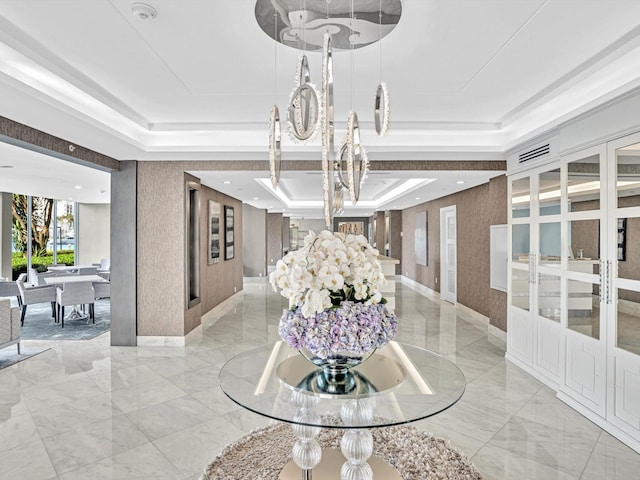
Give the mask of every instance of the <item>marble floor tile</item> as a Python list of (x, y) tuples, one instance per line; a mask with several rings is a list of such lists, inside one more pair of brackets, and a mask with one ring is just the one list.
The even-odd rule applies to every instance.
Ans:
[(599, 434), (602, 430), (596, 425), (573, 409), (562, 402), (558, 403), (555, 392), (544, 385), (534, 397), (516, 413), (516, 417), (525, 419), (552, 427), (586, 436), (593, 437)]
[(597, 444), (581, 477), (581, 480), (598, 480), (602, 479), (611, 480), (635, 480), (640, 478), (640, 455), (607, 433), (602, 431)]
[(116, 390), (110, 393), (113, 403), (126, 413), (144, 408), (186, 395), (186, 393), (165, 378), (162, 378), (151, 382), (126, 388)]
[(38, 438), (33, 441), (20, 447), (5, 451), (0, 453), (0, 480), (15, 480), (19, 479), (40, 480), (48, 480), (56, 477), (56, 472), (43, 442)]
[(463, 434), (480, 441), (487, 442), (508, 422), (511, 417), (510, 413), (495, 409), (491, 403), (485, 404), (479, 404), (471, 400), (466, 400), (463, 394), (462, 399), (455, 405), (430, 419), (432, 423), (439, 426), (443, 429), (453, 430), (459, 434)]
[(154, 440), (166, 436), (207, 421), (213, 419), (217, 414), (200, 402), (189, 396), (185, 396), (174, 399), (145, 408), (127, 413), (127, 416), (149, 439)]
[(206, 467), (226, 445), (236, 440), (249, 431), (238, 429), (224, 417), (217, 417), (212, 420), (159, 439), (153, 442), (175, 467), (185, 474), (202, 473)]
[[(516, 479), (531, 480), (577, 480), (579, 477), (572, 476), (563, 472), (535, 461), (535, 460), (517, 455), (511, 452), (492, 445), (486, 445), (475, 454), (471, 459), (483, 476), (488, 480), (512, 480)], [(604, 476), (601, 480), (605, 480)]]
[(27, 413), (19, 415), (12, 415), (4, 419), (0, 420), (0, 453), (10, 450), (15, 449), (32, 442), (35, 438), (39, 438), (37, 427), (33, 420), (32, 416)]
[(107, 369), (96, 372), (92, 372), (88, 374), (89, 378), (94, 381), (99, 388), (104, 392), (109, 392), (120, 389), (128, 388), (159, 380), (163, 377), (146, 365), (137, 365), (114, 370)]
[(118, 454), (149, 442), (148, 438), (143, 434), (131, 420), (124, 415), (118, 415), (110, 419), (85, 425), (73, 430), (46, 438), (43, 441), (57, 473), (62, 474)]
[(151, 442), (80, 468), (59, 476), (58, 480), (130, 480), (128, 479), (182, 480), (183, 476)]
[(501, 448), (521, 457), (526, 458), (577, 478), (581, 475), (598, 440), (600, 432), (591, 432), (566, 430), (517, 417), (513, 417), (490, 441), (489, 445)]
[(40, 435), (43, 439), (72, 430), (84, 425), (94, 423), (97, 421), (110, 419), (117, 415), (121, 415), (122, 411), (116, 406), (112, 402), (107, 394), (102, 393), (95, 396), (84, 399), (81, 401), (69, 402), (65, 404), (56, 404), (33, 411), (31, 415)]
[[(204, 317), (201, 338), (185, 347), (111, 347), (109, 333), (87, 341), (27, 341), (24, 346), (50, 347), (49, 351), (0, 371), (0, 480), (153, 479), (197, 480), (207, 464), (229, 443), (272, 421), (247, 411), (228, 399), (219, 387), (218, 374), (223, 363), (237, 353), (278, 340), (277, 322), (286, 303), (263, 280), (246, 282), (243, 294), (234, 299), (234, 303)], [(504, 341), (487, 333), (485, 326), (466, 310), (440, 301), (435, 296), (425, 297), (398, 282), (396, 312), (400, 318), (399, 340), (436, 351), (457, 363), (467, 377), (467, 389), (457, 406), (414, 425), (447, 439), (475, 462), (486, 480), (503, 479), (635, 479), (640, 469), (640, 456), (555, 398), (554, 392), (506, 360)]]

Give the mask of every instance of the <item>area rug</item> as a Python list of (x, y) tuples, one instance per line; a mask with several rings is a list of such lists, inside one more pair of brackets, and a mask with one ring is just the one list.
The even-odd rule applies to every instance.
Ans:
[[(51, 313), (51, 309), (50, 304), (40, 304), (28, 306), (24, 322), (24, 324), (21, 329), (21, 338), (27, 340), (89, 340), (110, 330), (110, 299), (104, 299), (95, 301), (95, 325), (88, 318), (80, 320), (65, 320), (65, 325), (63, 329), (59, 323), (55, 323)], [(66, 314), (72, 310), (67, 306)]]
[[(449, 441), (439, 438), (410, 426), (378, 428), (372, 430), (374, 449), (373, 455), (381, 457), (398, 470), (404, 480), (442, 480), (446, 479), (469, 480), (481, 480), (482, 477), (476, 468), (461, 452), (451, 445)], [(289, 424), (276, 424), (257, 430), (225, 448), (206, 468), (199, 480), (275, 480), (284, 466), (291, 458), (291, 448), (296, 439)], [(317, 439), (322, 447), (338, 448), (344, 430), (336, 429), (323, 429)]]
[(17, 354), (17, 345), (10, 345), (10, 346), (0, 349), (0, 369), (2, 369), (15, 364), (39, 354), (50, 349), (48, 348), (25, 348), (21, 347), (21, 353)]

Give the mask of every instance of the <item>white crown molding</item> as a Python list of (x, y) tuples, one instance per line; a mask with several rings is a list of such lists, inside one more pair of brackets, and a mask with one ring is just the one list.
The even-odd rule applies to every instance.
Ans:
[[(70, 117), (88, 124), (94, 135), (84, 135), (82, 143), (115, 158), (156, 159), (266, 159), (268, 137), (265, 123), (153, 123), (117, 100), (113, 95), (55, 56), (8, 21), (0, 16), (0, 81), (16, 94), (28, 97), (31, 103), (45, 104), (62, 114), (61, 119)], [(445, 154), (487, 156), (504, 158), (504, 152), (569, 120), (613, 100), (631, 89), (640, 87), (635, 66), (640, 64), (640, 26), (603, 51), (510, 112), (499, 122), (391, 122), (391, 135), (382, 139), (375, 135), (372, 122), (362, 123), (362, 136), (372, 159), (425, 159), (431, 155), (435, 158)], [(315, 152), (309, 152), (308, 146), (293, 145), (286, 136), (283, 140), (283, 159), (315, 158)], [(105, 149), (90, 143), (95, 134), (117, 139), (120, 143)], [(38, 110), (21, 112), (23, 124), (38, 125)], [(74, 139), (74, 130), (66, 132), (60, 120), (58, 136)]]

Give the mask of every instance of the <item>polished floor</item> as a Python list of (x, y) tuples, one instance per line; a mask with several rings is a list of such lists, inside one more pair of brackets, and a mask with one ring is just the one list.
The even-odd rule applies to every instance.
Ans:
[[(262, 282), (246, 281), (243, 299), (217, 315), (206, 316), (201, 341), (186, 347), (110, 348), (108, 333), (87, 341), (27, 341), (24, 345), (53, 347), (45, 353), (0, 371), (0, 480), (79, 479), (197, 479), (207, 463), (227, 444), (268, 421), (236, 406), (219, 390), (217, 377), (221, 364), (234, 353), (276, 340), (278, 319), (282, 308), (281, 298)], [(417, 426), (446, 437), (470, 457), (487, 479), (638, 479), (640, 470), (640, 456), (558, 400), (551, 390), (504, 360), (505, 343), (486, 333), (486, 327), (462, 309), (421, 296), (407, 286), (398, 285), (396, 311), (401, 322), (397, 340), (436, 350), (458, 364), (467, 378), (468, 388), (459, 404), (435, 417), (419, 422)]]

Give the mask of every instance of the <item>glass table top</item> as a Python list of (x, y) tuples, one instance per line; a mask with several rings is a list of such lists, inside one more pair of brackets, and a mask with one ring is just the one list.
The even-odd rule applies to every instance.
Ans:
[[(370, 428), (395, 425), (416, 421), (436, 414), (450, 407), (458, 401), (464, 392), (466, 386), (464, 375), (454, 363), (432, 352), (415, 346), (393, 342), (378, 350), (366, 361), (352, 369), (356, 387), (349, 394), (331, 394), (318, 388), (318, 382), (322, 377), (322, 370), (280, 340), (273, 345), (263, 346), (238, 354), (226, 362), (221, 369), (219, 376), (221, 388), (229, 398), (244, 408), (263, 416), (286, 422), (332, 428)], [(341, 418), (341, 412), (347, 404), (365, 400), (373, 407), (373, 416), (363, 425), (361, 421), (355, 426), (346, 425)], [(314, 415), (299, 415), (303, 407), (315, 411)]]

